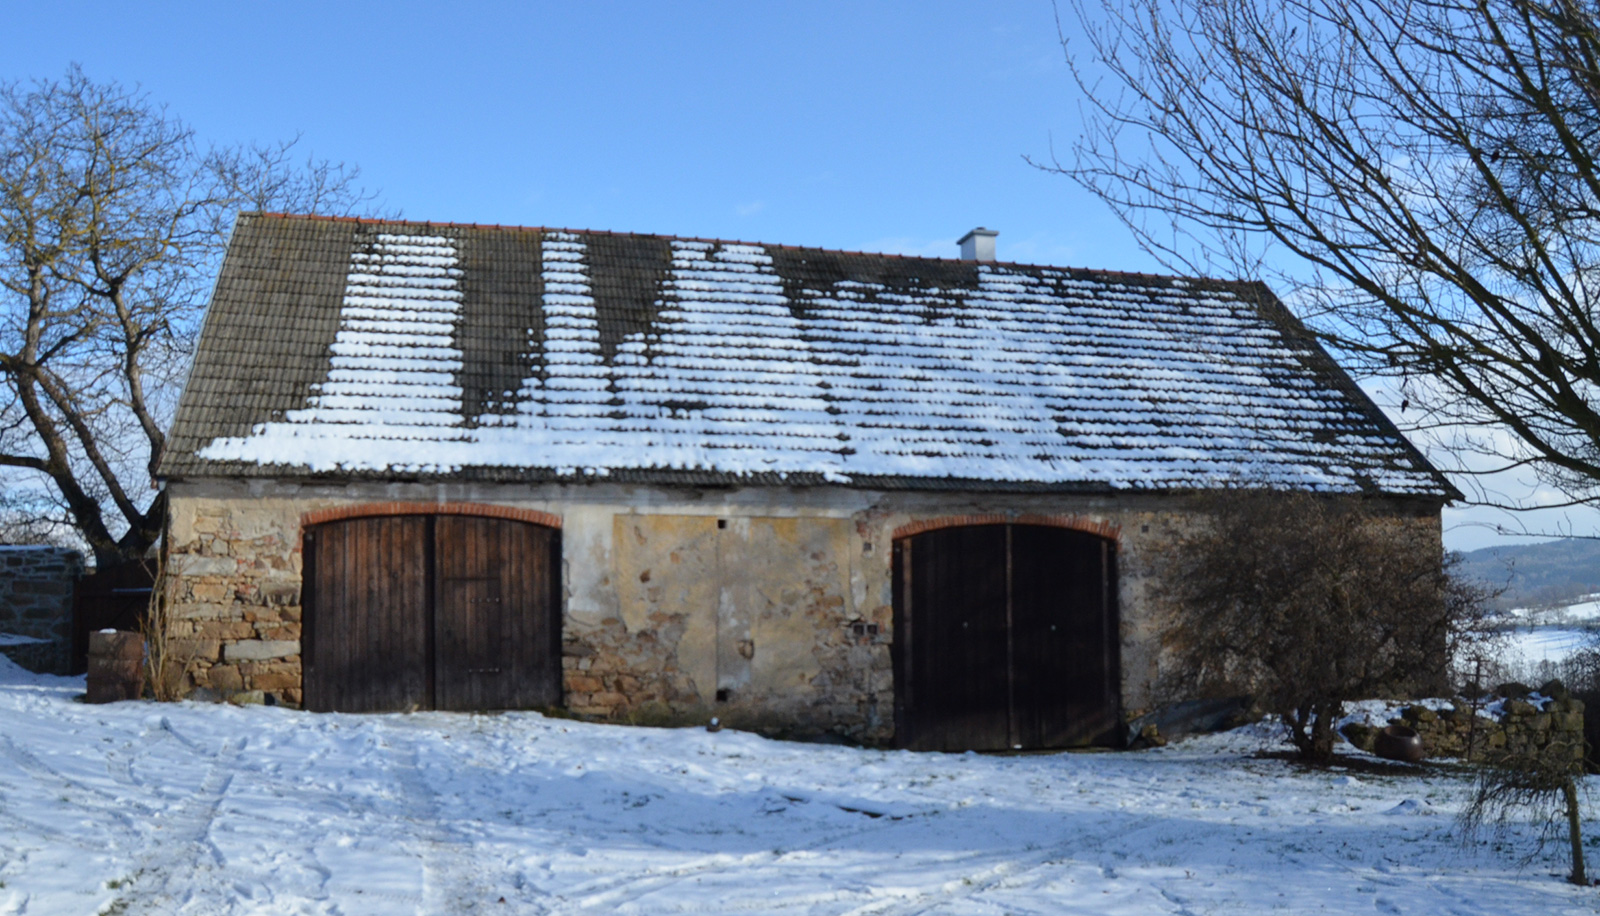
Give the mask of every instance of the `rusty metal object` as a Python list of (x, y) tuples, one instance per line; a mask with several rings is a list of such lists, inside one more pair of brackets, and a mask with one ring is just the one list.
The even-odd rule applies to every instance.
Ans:
[(1377, 755), (1386, 759), (1413, 763), (1422, 761), (1426, 755), (1421, 737), (1416, 731), (1406, 726), (1391, 725), (1379, 731), (1374, 743), (1373, 752)]

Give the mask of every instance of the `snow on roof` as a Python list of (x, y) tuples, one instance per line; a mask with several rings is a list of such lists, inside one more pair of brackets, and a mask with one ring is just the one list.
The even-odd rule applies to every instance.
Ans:
[(1453, 492), (1261, 285), (648, 236), (245, 215), (236, 228), (162, 469), (164, 476), (473, 476), (506, 479), (600, 478), (935, 486), (955, 481), (1054, 488), (1151, 489), (1202, 487), (1235, 478), (1332, 491), (1364, 490), (1443, 497)]

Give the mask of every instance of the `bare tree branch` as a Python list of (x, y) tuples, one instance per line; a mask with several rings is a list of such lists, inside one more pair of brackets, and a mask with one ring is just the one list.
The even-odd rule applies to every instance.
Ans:
[[(370, 211), (375, 196), (357, 186), (358, 170), (308, 156), (301, 164), (296, 140), (263, 147), (201, 149), (191, 128), (140, 93), (113, 83), (95, 83), (74, 66), (62, 80), (0, 85), (0, 391), (0, 466), (40, 476), (102, 567), (142, 557), (159, 536), (166, 500), (150, 490), (200, 311), (234, 214), (240, 209), (279, 209), (338, 214)], [(23, 482), (5, 492), (34, 492)]]
[(1410, 393), (1431, 426), (1492, 426), (1511, 431), (1512, 440), (1466, 436), (1455, 444), (1532, 466), (1579, 501), (1592, 501), (1600, 488), (1600, 162), (1600, 18), (1593, 0), (1128, 0), (1072, 0), (1086, 47), (1064, 45), (1088, 108), (1087, 129), (1068, 160), (1035, 164), (1066, 174), (1107, 201), (1153, 253), (1181, 272), (1224, 270), (1282, 288), (1312, 326), (1361, 372), (1397, 378), (1437, 380)]

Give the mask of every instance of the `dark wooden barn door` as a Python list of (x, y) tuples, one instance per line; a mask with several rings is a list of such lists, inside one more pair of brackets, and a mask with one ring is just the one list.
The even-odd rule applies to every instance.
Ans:
[(302, 635), (303, 684), (306, 707), (323, 711), (399, 710), (429, 706), (429, 622), (428, 520), (420, 515), (353, 519), (321, 526), (306, 534), (306, 607)]
[(1120, 692), (1112, 542), (1083, 532), (1040, 526), (1012, 526), (1012, 547), (1014, 726), (1013, 743), (1028, 747), (1065, 747), (1114, 739), (1119, 724)]
[(1068, 529), (1023, 525), (987, 525), (938, 529), (896, 543), (895, 572), (897, 731), (901, 745), (917, 749), (948, 750), (1065, 747), (1114, 740), (1120, 716), (1115, 594), (1114, 545), (1108, 540)]
[(560, 702), (558, 530), (494, 517), (418, 515), (341, 520), (313, 527), (305, 534), (304, 705), (310, 710), (363, 712), (429, 708), (461, 710), (536, 707)]
[(468, 516), (442, 516), (436, 523), (437, 604), (436, 609), (435, 708), (453, 710), (536, 707), (557, 704), (560, 698), (559, 629), (556, 613), (554, 529), (500, 519)]
[(1006, 548), (1003, 526), (980, 526), (942, 529), (915, 537), (910, 570), (910, 606), (918, 610), (906, 633), (904, 620), (896, 626), (897, 639), (909, 635), (909, 652), (904, 662), (910, 676), (905, 728), (918, 749), (1009, 747), (1008, 721), (1009, 693), (1004, 674), (1008, 641), (1006, 618)]

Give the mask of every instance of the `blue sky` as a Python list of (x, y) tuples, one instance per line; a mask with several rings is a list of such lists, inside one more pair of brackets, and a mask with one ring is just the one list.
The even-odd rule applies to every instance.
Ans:
[[(1049, 0), (965, 2), (479, 3), (86, 3), (57, 1), (8, 7), (6, 52), (0, 59), (0, 80), (59, 77), (75, 61), (95, 80), (137, 84), (213, 143), (269, 142), (301, 135), (304, 151), (356, 164), (389, 206), (414, 219), (633, 231), (954, 257), (957, 237), (979, 224), (999, 231), (999, 257), (1020, 262), (1162, 272), (1104, 205), (1066, 178), (1031, 167), (1023, 158), (1067, 157), (1079, 131), (1079, 96), (1066, 66)], [(1502, 515), (1452, 509), (1446, 513), (1447, 543), (1466, 550), (1495, 541), (1482, 522), (1505, 521)], [(1527, 520), (1532, 527), (1558, 525), (1560, 517)], [(1576, 530), (1600, 529), (1590, 512)]]
[(1050, 158), (1052, 141), (1064, 152), (1077, 134), (1078, 107), (1048, 0), (974, 3), (301, 3), (31, 4), (8, 11), (8, 32), (30, 40), (8, 44), (0, 78), (58, 76), (75, 60), (95, 79), (139, 84), (213, 141), (267, 141), (299, 134), (316, 155), (360, 164), (366, 179), (409, 218), (638, 231), (953, 256), (957, 237), (979, 224), (1000, 230), (1000, 255), (1007, 260), (1139, 270), (1157, 269), (1103, 206), (1069, 181), (1028, 166), (1022, 157)]

